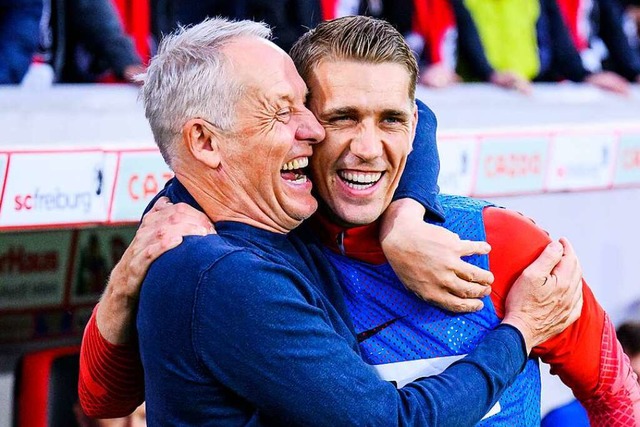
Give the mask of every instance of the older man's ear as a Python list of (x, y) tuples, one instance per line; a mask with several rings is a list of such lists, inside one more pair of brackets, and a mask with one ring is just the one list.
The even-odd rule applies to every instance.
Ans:
[(221, 161), (220, 153), (218, 144), (221, 137), (220, 133), (209, 123), (205, 119), (196, 118), (187, 121), (183, 127), (183, 143), (192, 156), (200, 162), (213, 169), (218, 168)]

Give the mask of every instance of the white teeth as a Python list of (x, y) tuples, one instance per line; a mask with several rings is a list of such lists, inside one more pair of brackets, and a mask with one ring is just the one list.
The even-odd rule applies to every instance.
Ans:
[(303, 184), (307, 182), (308, 180), (307, 176), (305, 175), (296, 175), (296, 178), (292, 180), (286, 180), (289, 182), (295, 185)]
[(347, 184), (359, 183), (366, 184), (370, 185), (375, 183), (381, 179), (382, 173), (380, 172), (370, 173), (358, 172), (354, 173), (350, 172), (344, 172), (339, 172), (340, 177), (349, 182)]
[(284, 164), (281, 170), (285, 171), (290, 170), (300, 169), (304, 168), (308, 166), (309, 161), (308, 157), (302, 157), (293, 160)]
[(351, 188), (357, 190), (363, 190), (371, 187), (375, 184), (372, 183), (368, 184), (356, 184), (349, 182), (345, 182), (346, 185)]

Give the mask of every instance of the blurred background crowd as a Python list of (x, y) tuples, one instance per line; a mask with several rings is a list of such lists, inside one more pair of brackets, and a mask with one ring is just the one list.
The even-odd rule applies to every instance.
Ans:
[(426, 86), (438, 88), (469, 81), (482, 81), (528, 93), (534, 81), (552, 82), (566, 80), (588, 83), (613, 92), (628, 93), (630, 83), (640, 83), (640, 0), (207, 0), (0, 0), (0, 84), (17, 84), (35, 81), (46, 84), (127, 81), (132, 82), (154, 51), (159, 39), (177, 26), (198, 23), (208, 16), (221, 16), (264, 21), (274, 28), (275, 42), (287, 51), (301, 34), (321, 21), (347, 15), (363, 14), (386, 19), (405, 35), (421, 64), (420, 82)]

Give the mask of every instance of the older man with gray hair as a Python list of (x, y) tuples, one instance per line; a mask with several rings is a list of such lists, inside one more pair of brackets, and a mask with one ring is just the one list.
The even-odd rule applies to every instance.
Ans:
[[(143, 90), (147, 114), (162, 154), (177, 176), (162, 192), (174, 203), (184, 202), (202, 210), (215, 224), (219, 234), (185, 238), (184, 242), (158, 259), (149, 270), (142, 289), (137, 323), (145, 380), (149, 424), (298, 425), (467, 425), (477, 422), (522, 369), (529, 349), (563, 330), (579, 316), (581, 296), (575, 270), (563, 268), (553, 270), (563, 276), (556, 290), (559, 304), (540, 304), (542, 277), (549, 275), (563, 253), (551, 245), (527, 274), (513, 286), (520, 298), (512, 298), (501, 325), (488, 332), (477, 348), (437, 377), (419, 379), (400, 389), (378, 377), (360, 358), (358, 344), (336, 276), (321, 247), (305, 226), (288, 235), (318, 208), (305, 170), (315, 145), (325, 138), (325, 131), (305, 105), (307, 89), (288, 55), (267, 40), (268, 32), (260, 23), (210, 20), (165, 39), (150, 66)], [(390, 202), (407, 158), (398, 152), (376, 171), (340, 173), (347, 193), (372, 196), (364, 211), (375, 216)], [(417, 112), (407, 75), (390, 76), (392, 103), (401, 102), (381, 115), (384, 130), (406, 155), (417, 124)], [(334, 111), (335, 117), (322, 117), (329, 127), (351, 120), (348, 111)], [(369, 144), (355, 139), (353, 151), (367, 152)], [(94, 387), (89, 376), (81, 381), (81, 389)], [(333, 211), (338, 216), (355, 214), (341, 211), (342, 204)], [(461, 412), (459, 402), (464, 400), (472, 403)], [(558, 320), (538, 324), (542, 318)], [(95, 334), (95, 323), (87, 328)]]

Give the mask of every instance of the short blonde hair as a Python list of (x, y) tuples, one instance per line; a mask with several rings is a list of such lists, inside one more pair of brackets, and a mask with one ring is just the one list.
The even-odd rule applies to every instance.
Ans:
[(290, 54), (302, 78), (307, 81), (312, 70), (323, 61), (337, 61), (341, 60), (356, 61), (375, 64), (390, 62), (402, 65), (407, 71), (410, 78), (409, 95), (412, 101), (415, 97), (415, 89), (418, 76), (418, 67), (416, 59), (404, 38), (392, 25), (385, 21), (364, 16), (349, 16), (321, 23), (315, 28), (304, 34), (292, 47)]

